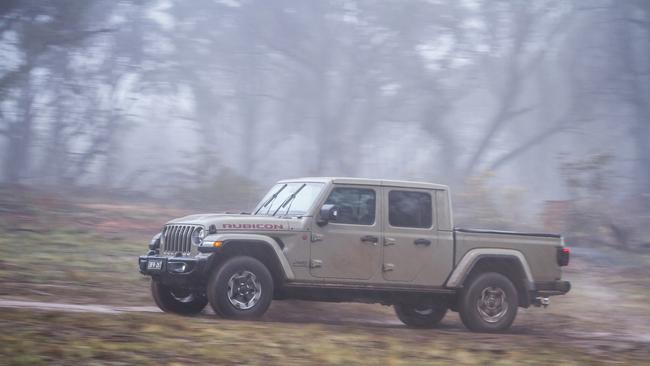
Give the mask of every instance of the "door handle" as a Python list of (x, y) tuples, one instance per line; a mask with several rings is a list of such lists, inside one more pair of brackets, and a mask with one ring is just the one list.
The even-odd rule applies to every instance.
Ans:
[(372, 243), (377, 243), (379, 240), (380, 239), (376, 236), (368, 235), (361, 237), (361, 242)]
[(421, 238), (417, 239), (414, 242), (415, 245), (420, 245), (429, 246), (431, 243), (431, 241), (427, 239)]

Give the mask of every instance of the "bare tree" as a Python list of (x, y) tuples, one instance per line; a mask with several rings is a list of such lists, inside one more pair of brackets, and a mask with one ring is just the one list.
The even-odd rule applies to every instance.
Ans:
[[(109, 31), (103, 28), (95, 29), (88, 27), (83, 20), (83, 11), (76, 2), (68, 1), (56, 5), (33, 1), (23, 3), (10, 2), (4, 6), (5, 31), (11, 30), (19, 35), (19, 47), (23, 54), (20, 65), (16, 68), (4, 73), (0, 79), (0, 98), (4, 98), (14, 90), (21, 88), (19, 106), (13, 119), (8, 119), (0, 110), (0, 134), (7, 140), (3, 176), (6, 181), (11, 184), (19, 183), (25, 170), (29, 163), (33, 136), (33, 121), (36, 113), (33, 109), (35, 94), (32, 84), (33, 80), (32, 71), (38, 67), (48, 67), (50, 52), (54, 47), (76, 47), (92, 36)], [(90, 6), (84, 3), (84, 7)]]
[[(486, 131), (480, 136), (477, 146), (471, 154), (464, 169), (463, 176), (469, 176), (477, 169), (498, 134), (511, 122), (535, 110), (536, 105), (522, 98), (531, 75), (535, 73), (547, 55), (549, 50), (569, 24), (573, 13), (571, 9), (565, 11), (557, 18), (558, 7), (564, 4), (557, 1), (542, 2), (532, 1), (500, 2), (497, 7), (484, 4), (484, 13), (489, 32), (490, 56), (486, 56), (483, 65), (487, 71), (487, 84), (495, 98), (494, 112), (486, 122)], [(531, 145), (527, 143), (514, 148), (510, 153), (510, 157), (522, 152)], [(544, 132), (533, 140), (549, 136), (553, 132)], [(547, 18), (551, 17), (551, 23)]]

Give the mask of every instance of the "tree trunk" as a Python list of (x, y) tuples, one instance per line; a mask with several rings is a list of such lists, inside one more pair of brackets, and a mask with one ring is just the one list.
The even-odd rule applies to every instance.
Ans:
[(33, 131), (33, 114), (32, 107), (34, 96), (29, 85), (29, 81), (26, 81), (24, 86), (22, 99), (19, 104), (21, 112), (21, 120), (12, 122), (9, 128), (8, 135), (9, 139), (7, 143), (4, 166), (4, 176), (7, 183), (12, 184), (19, 184), (21, 181), (29, 163), (29, 154), (31, 146)]

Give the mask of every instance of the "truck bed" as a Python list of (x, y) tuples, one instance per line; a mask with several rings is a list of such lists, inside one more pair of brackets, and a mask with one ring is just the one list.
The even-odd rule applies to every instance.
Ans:
[(519, 251), (527, 261), (535, 281), (553, 281), (561, 279), (561, 269), (557, 262), (557, 248), (564, 245), (561, 235), (544, 233), (536, 233), (457, 228), (453, 230), (455, 247), (454, 254), (454, 266), (456, 266), (466, 253), (473, 249), (482, 248), (490, 248), (509, 249)]

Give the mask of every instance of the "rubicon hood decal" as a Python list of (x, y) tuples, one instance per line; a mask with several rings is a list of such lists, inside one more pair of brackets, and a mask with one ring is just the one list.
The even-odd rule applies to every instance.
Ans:
[(282, 231), (293, 231), (302, 228), (304, 224), (302, 219), (270, 217), (266, 216), (217, 214), (204, 214), (202, 215), (193, 215), (170, 221), (167, 224), (200, 225), (207, 229), (209, 227), (213, 225), (219, 231), (253, 231), (258, 232), (267, 231), (271, 232)]
[(259, 223), (225, 223), (221, 225), (223, 229), (251, 229), (274, 230), (283, 230), (285, 226), (281, 224)]

